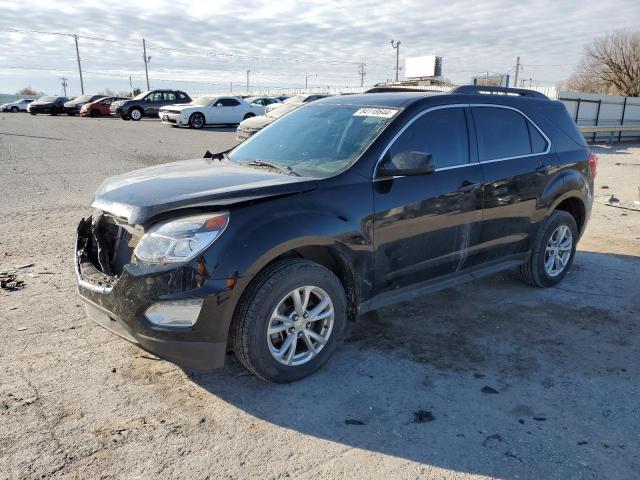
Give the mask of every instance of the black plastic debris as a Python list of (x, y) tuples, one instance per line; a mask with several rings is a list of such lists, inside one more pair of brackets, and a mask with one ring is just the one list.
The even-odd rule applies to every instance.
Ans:
[(481, 390), (482, 393), (489, 394), (497, 394), (500, 392), (495, 389), (489, 386), (484, 386)]
[(366, 425), (366, 423), (360, 420), (354, 419), (346, 419), (345, 422), (346, 425)]
[(26, 285), (22, 280), (18, 280), (16, 275), (5, 272), (0, 272), (0, 288), (7, 291), (14, 291), (22, 288)]
[(542, 422), (543, 421), (544, 421), (548, 420), (544, 417), (533, 417), (533, 420), (536, 421)]
[(414, 419), (414, 423), (424, 423), (433, 421), (435, 418), (432, 413), (431, 411), (419, 410), (414, 412), (413, 411)]
[(619, 203), (620, 201), (615, 195), (611, 195), (608, 199), (607, 202), (610, 203)]

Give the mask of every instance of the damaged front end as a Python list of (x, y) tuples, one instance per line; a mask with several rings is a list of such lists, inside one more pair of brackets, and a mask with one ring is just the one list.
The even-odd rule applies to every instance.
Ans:
[(147, 350), (188, 369), (206, 370), (223, 366), (226, 349), (228, 326), (231, 314), (228, 310), (230, 292), (225, 279), (218, 280), (210, 278), (203, 258), (169, 264), (149, 263), (136, 259), (135, 249), (145, 233), (141, 227), (129, 225), (117, 217), (99, 211), (81, 221), (77, 229), (75, 267), (79, 294), (85, 303), (88, 316), (98, 324), (125, 339)]
[(121, 274), (125, 265), (136, 262), (134, 250), (144, 232), (120, 222), (114, 217), (99, 212), (91, 216), (81, 220), (77, 230), (76, 247), (76, 268), (79, 280), (86, 288), (102, 292), (110, 291), (114, 283)]

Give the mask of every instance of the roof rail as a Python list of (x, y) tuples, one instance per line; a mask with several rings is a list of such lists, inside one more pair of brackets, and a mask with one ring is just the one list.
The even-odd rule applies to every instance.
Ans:
[(464, 85), (456, 88), (449, 93), (453, 94), (476, 95), (484, 92), (491, 93), (514, 94), (526, 97), (542, 99), (548, 99), (547, 96), (539, 92), (532, 90), (524, 89), (493, 86), (469, 85)]

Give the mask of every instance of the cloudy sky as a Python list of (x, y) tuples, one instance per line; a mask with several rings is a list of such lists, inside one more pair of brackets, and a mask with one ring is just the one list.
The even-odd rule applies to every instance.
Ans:
[(448, 1), (416, 0), (360, 1), (341, 0), (307, 1), (240, 0), (102, 1), (0, 0), (0, 93), (12, 93), (27, 85), (50, 94), (61, 93), (60, 77), (68, 77), (69, 95), (81, 93), (73, 37), (34, 32), (53, 32), (78, 35), (86, 92), (129, 90), (129, 76), (134, 87), (145, 88), (142, 37), (147, 41), (151, 87), (177, 87), (193, 93), (220, 92), (244, 90), (248, 68), (252, 87), (304, 87), (306, 75), (310, 86), (359, 86), (358, 63), (367, 62), (365, 85), (394, 77), (395, 52), (388, 41), (400, 39), (401, 66), (406, 56), (442, 55), (444, 75), (458, 84), (468, 82), (472, 77), (488, 71), (513, 74), (517, 55), (524, 66), (519, 77), (540, 85), (552, 85), (568, 76), (580, 57), (583, 47), (595, 36), (617, 29), (640, 29), (640, 0), (535, 0), (523, 1), (481, 0)]

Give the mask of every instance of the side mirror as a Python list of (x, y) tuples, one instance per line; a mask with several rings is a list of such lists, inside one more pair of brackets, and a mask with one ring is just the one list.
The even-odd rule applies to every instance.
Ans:
[(390, 159), (384, 160), (378, 171), (378, 175), (382, 177), (405, 176), (424, 175), (432, 173), (435, 169), (432, 154), (415, 151), (408, 151), (396, 154)]
[(218, 108), (221, 108), (223, 105), (221, 103), (217, 103), (215, 106)]

